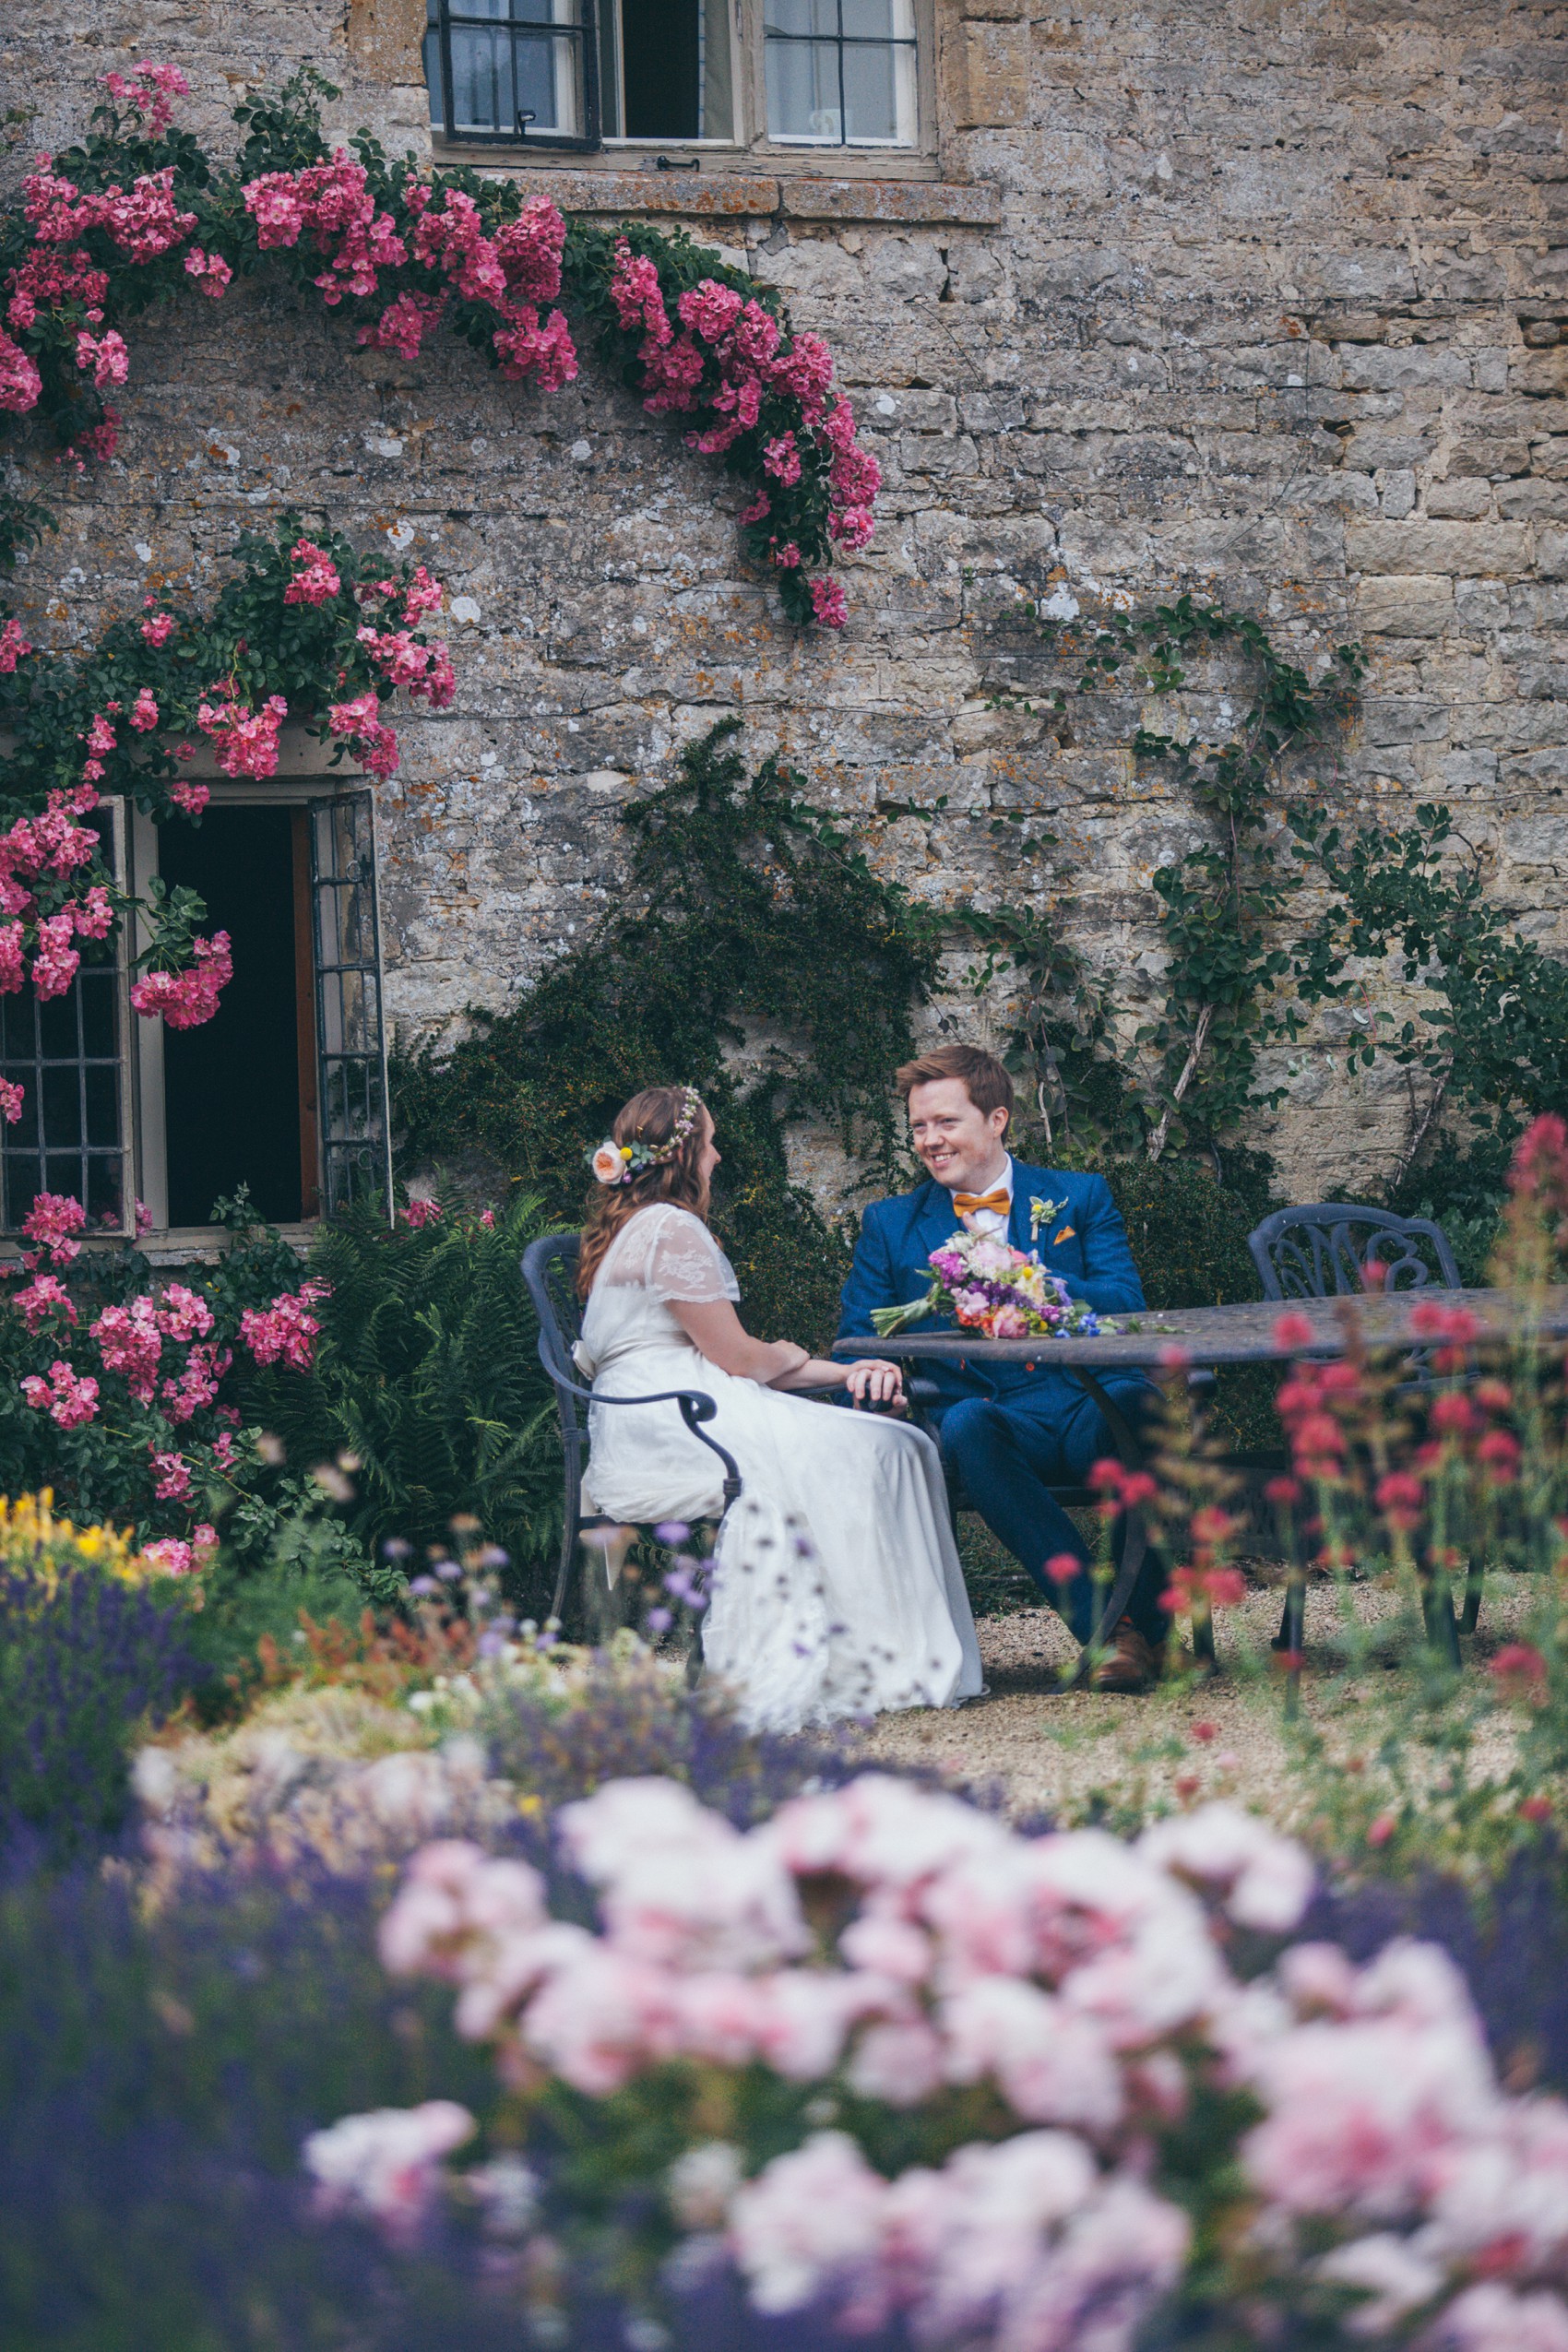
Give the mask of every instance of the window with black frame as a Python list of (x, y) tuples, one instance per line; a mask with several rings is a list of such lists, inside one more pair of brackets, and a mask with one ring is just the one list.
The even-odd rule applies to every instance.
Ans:
[(764, 96), (766, 137), (774, 142), (815, 147), (913, 147), (918, 137), (916, 0), (756, 0), (761, 61), (732, 38), (731, 0), (429, 0), (424, 52), (433, 123), (456, 141), (588, 149), (625, 139), (688, 143), (743, 141), (747, 62)]
[(424, 55), (433, 121), (453, 139), (507, 142), (535, 139), (556, 146), (597, 146), (600, 137), (594, 0), (429, 0)]
[(84, 941), (84, 961), (69, 988), (61, 995), (41, 1000), (30, 983), (0, 999), (0, 1078), (22, 1089), (22, 1108), (17, 1123), (0, 1125), (0, 1227), (14, 1232), (22, 1225), (38, 1193), (47, 1192), (81, 1201), (92, 1224), (122, 1229), (125, 1206), (123, 1073), (122, 975), (110, 951)]

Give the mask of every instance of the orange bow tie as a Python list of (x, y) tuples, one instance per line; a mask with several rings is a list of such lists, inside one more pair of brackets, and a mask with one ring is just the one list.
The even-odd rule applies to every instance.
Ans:
[(1009, 1213), (1011, 1203), (1010, 1194), (1004, 1188), (997, 1188), (981, 1196), (960, 1192), (955, 1193), (954, 1207), (962, 1219), (978, 1212), (992, 1212), (1005, 1218)]

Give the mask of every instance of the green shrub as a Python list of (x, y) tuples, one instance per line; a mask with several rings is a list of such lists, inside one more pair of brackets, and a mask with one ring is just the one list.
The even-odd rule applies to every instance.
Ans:
[(417, 1227), (402, 1218), (391, 1228), (374, 1206), (357, 1206), (321, 1232), (311, 1252), (310, 1274), (331, 1287), (317, 1307), (322, 1330), (308, 1376), (272, 1367), (245, 1372), (242, 1394), (246, 1418), (269, 1430), (302, 1470), (346, 1456), (345, 1533), (372, 1553), (390, 1540), (420, 1548), (445, 1542), (453, 1516), (470, 1514), (512, 1557), (519, 1592), (559, 1538), (559, 1440), (553, 1401), (537, 1355), (537, 1329), (520, 1280), (519, 1259), (527, 1242), (546, 1228), (537, 1197), (519, 1195), (490, 1223), (469, 1213), (442, 1214)]

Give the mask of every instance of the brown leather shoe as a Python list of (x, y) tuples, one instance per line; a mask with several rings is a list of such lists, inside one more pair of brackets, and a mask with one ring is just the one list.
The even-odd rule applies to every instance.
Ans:
[(1163, 1668), (1163, 1650), (1155, 1646), (1139, 1632), (1129, 1617), (1123, 1617), (1115, 1628), (1112, 1648), (1093, 1672), (1091, 1687), (1098, 1691), (1132, 1695), (1145, 1693), (1158, 1681)]

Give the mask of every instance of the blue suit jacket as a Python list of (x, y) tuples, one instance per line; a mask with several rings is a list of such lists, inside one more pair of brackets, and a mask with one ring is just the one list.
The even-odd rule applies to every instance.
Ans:
[[(1015, 1158), (1013, 1202), (1007, 1239), (1020, 1251), (1037, 1249), (1047, 1270), (1063, 1279), (1072, 1296), (1110, 1315), (1142, 1311), (1146, 1303), (1121, 1216), (1103, 1176), (1037, 1168)], [(930, 1278), (929, 1253), (961, 1228), (949, 1191), (930, 1179), (911, 1193), (873, 1204), (864, 1211), (850, 1273), (843, 1290), (838, 1338), (866, 1336), (876, 1345), (871, 1310), (902, 1303), (919, 1295)], [(949, 1402), (967, 1395), (1014, 1396), (1030, 1414), (1072, 1412), (1084, 1407), (1087, 1394), (1070, 1373), (1054, 1367), (996, 1362), (980, 1369), (921, 1363), (913, 1369), (935, 1381)], [(1030, 1238), (1030, 1198), (1066, 1204)], [(1132, 1372), (1106, 1374), (1103, 1384), (1112, 1393), (1143, 1386), (1144, 1375)], [(918, 1332), (956, 1328), (948, 1319), (932, 1317), (909, 1328)]]

